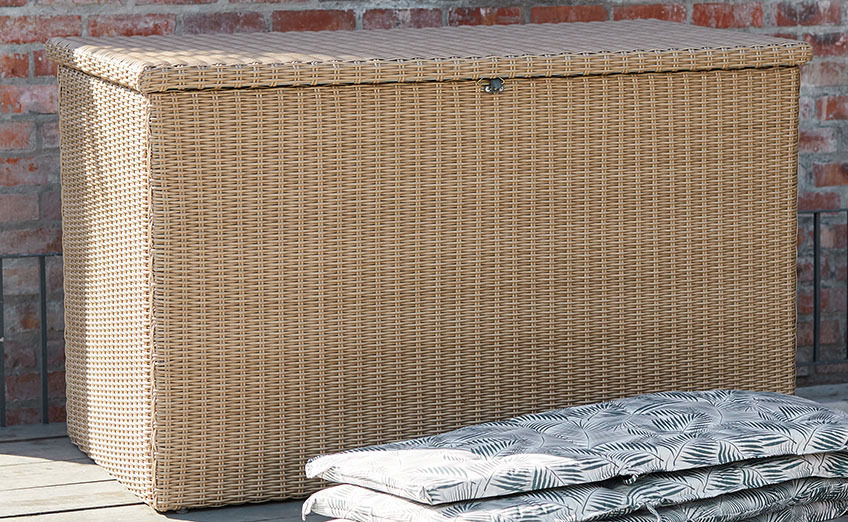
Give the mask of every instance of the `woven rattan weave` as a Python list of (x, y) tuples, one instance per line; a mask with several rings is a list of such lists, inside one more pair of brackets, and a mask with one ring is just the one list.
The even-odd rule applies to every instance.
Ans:
[[(460, 425), (572, 404), (666, 389), (742, 388), (791, 392), (794, 378), (796, 156), (799, 65), (810, 57), (809, 46), (799, 42), (649, 21), (640, 22), (336, 33), (52, 40), (47, 49), (60, 66), (68, 401), (68, 427), (72, 440), (147, 502), (160, 510), (304, 496), (318, 485), (303, 478), (303, 463), (311, 456), (344, 448), (443, 431)], [(504, 78), (503, 93), (483, 92), (489, 78)]]

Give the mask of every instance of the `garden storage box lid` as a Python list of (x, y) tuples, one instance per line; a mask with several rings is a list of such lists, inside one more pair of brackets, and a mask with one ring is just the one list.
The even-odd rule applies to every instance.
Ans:
[(601, 74), (797, 66), (811, 59), (811, 48), (807, 43), (740, 32), (718, 30), (654, 20), (608, 22), (462, 27), (361, 31), (265, 33), (246, 34), (93, 38), (86, 37), (54, 38), (46, 44), (50, 58), (57, 62), (144, 93), (180, 90), (342, 84), (471, 80), (496, 76), (504, 78), (570, 76)]

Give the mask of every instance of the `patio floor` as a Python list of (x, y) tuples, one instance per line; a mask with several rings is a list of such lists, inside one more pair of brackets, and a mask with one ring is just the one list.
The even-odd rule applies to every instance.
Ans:
[[(65, 424), (52, 424), (14, 427), (0, 429), (0, 519), (7, 519), (46, 522), (82, 521), (89, 522), (181, 520), (203, 522), (243, 522), (266, 521), (293, 522), (301, 520), (300, 511), (301, 502), (278, 502), (160, 514), (143, 504), (75, 447), (65, 435)], [(797, 394), (848, 411), (848, 384), (800, 388)], [(310, 516), (308, 522), (326, 521), (324, 517)], [(848, 517), (843, 517), (839, 522), (848, 522)]]
[[(0, 519), (7, 519), (46, 522), (112, 522), (116, 520), (139, 522), (174, 520), (206, 522), (245, 522), (266, 521), (289, 522), (300, 521), (301, 502), (278, 502), (161, 514), (156, 512), (141, 502), (73, 445), (65, 434), (65, 424), (52, 424), (14, 427), (0, 429)], [(310, 516), (309, 522), (326, 521), (326, 517)]]

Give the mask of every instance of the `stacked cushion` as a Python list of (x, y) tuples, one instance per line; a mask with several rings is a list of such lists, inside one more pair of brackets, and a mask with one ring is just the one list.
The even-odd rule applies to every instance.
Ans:
[(307, 474), (344, 484), (315, 493), (304, 505), (304, 514), (313, 512), (359, 522), (459, 522), (546, 521), (569, 522), (600, 520), (635, 522), (706, 520), (718, 522), (742, 520), (828, 520), (848, 511), (848, 415), (797, 397), (773, 393), (721, 390), (717, 391), (660, 393), (518, 417), (510, 420), (467, 427), (444, 434), (319, 457), (307, 463)]

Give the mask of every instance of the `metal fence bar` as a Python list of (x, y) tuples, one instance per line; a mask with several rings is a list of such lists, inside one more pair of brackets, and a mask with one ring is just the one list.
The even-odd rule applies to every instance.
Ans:
[(4, 299), (3, 270), (3, 258), (0, 256), (0, 427), (6, 427), (6, 420), (5, 365), (5, 333), (4, 314), (5, 316)]
[[(811, 361), (797, 362), (797, 366), (803, 367), (848, 363), (848, 327), (845, 332), (845, 353), (843, 359), (821, 359), (821, 322), (822, 318), (821, 301), (821, 265), (822, 261), (821, 228), (821, 214), (845, 214), (848, 221), (848, 208), (839, 208), (837, 209), (815, 209), (798, 211), (799, 216), (807, 215), (813, 217), (813, 302), (813, 352)], [(848, 306), (848, 292), (846, 292), (846, 306)], [(846, 249), (846, 260), (848, 263), (848, 249)], [(845, 323), (848, 324), (848, 316)]]
[(47, 312), (46, 265), (44, 256), (38, 256), (39, 282), (40, 316), (40, 343), (41, 347), (40, 360), (41, 388), (41, 419), (43, 424), (49, 423), (49, 409), (48, 404), (49, 400), (48, 381), (48, 358), (47, 335)]
[(814, 225), (813, 245), (814, 287), (813, 291), (814, 297), (814, 307), (813, 330), (814, 341), (813, 350), (813, 361), (819, 360), (820, 342), (820, 281), (821, 277), (820, 270), (820, 223), (821, 212), (813, 213)]
[(0, 427), (5, 427), (7, 423), (7, 413), (5, 357), (4, 289), (3, 278), (3, 260), (11, 259), (36, 258), (38, 263), (39, 281), (40, 329), (40, 344), (39, 367), (41, 391), (40, 403), (41, 419), (44, 424), (49, 423), (48, 365), (47, 328), (47, 297), (46, 270), (46, 257), (52, 257), (61, 256), (61, 253), (42, 253), (40, 254), (6, 254), (0, 255)]

